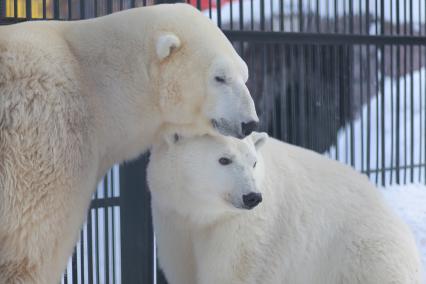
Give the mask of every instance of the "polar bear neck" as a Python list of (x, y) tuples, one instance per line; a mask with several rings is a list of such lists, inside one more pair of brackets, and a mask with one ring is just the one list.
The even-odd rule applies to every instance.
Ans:
[[(99, 170), (98, 177), (102, 176), (113, 164), (134, 158), (148, 149), (161, 123), (160, 114), (156, 101), (156, 84), (149, 78), (149, 63), (148, 56), (137, 56), (124, 52), (129, 49), (133, 52), (143, 49), (144, 41), (140, 39), (125, 38), (126, 32), (120, 32), (121, 25), (111, 25), (111, 28), (106, 28), (110, 19), (106, 17), (91, 21), (81, 21), (65, 25), (63, 29), (72, 54), (79, 64), (79, 70), (81, 77), (85, 79), (86, 89), (90, 93), (90, 110), (93, 114), (93, 132), (96, 132), (97, 141), (96, 141), (99, 158)], [(150, 31), (146, 31), (148, 36)]]

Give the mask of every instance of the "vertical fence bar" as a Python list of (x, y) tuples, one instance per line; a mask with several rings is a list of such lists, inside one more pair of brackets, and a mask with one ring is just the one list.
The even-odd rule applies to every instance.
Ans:
[(81, 270), (80, 277), (80, 284), (85, 283), (84, 281), (85, 269), (84, 270), (85, 264), (84, 260), (85, 258), (85, 254), (84, 243), (85, 245), (84, 236), (84, 226), (80, 233), (80, 272)]
[[(96, 282), (99, 283), (100, 283), (100, 245), (99, 226), (99, 208), (96, 208), (95, 211), (95, 223), (94, 221), (95, 229), (95, 242), (94, 242), (96, 250), (95, 256), (96, 264), (96, 269), (95, 273), (96, 277)], [(98, 199), (99, 198), (98, 191), (96, 194), (96, 199)]]
[(26, 7), (25, 5), (26, 11), (26, 19), (30, 20), (32, 17), (32, 1), (30, 0), (26, 0)]
[(244, 30), (244, 26), (243, 13), (243, 0), (239, 0), (239, 28), (240, 30)]
[(59, 19), (59, 11), (60, 7), (59, 4), (59, 0), (54, 0), (53, 4), (54, 3), (53, 7), (54, 5), (54, 19), (57, 19), (55, 20)]
[[(381, 99), (381, 182), (382, 186), (385, 186), (386, 162), (385, 136), (385, 84), (384, 86), (385, 78), (385, 59), (386, 57), (384, 45), (380, 45), (381, 59), (381, 75), (380, 79)], [(385, 33), (385, 13), (384, 0), (381, 0), (381, 6), (380, 4), (381, 13), (380, 11), (381, 16), (380, 33), (383, 36)]]
[[(46, 0), (42, 0), (42, 18), (45, 19), (46, 19), (46, 14), (47, 10), (46, 12), (47, 9), (46, 4)], [(4, 0), (6, 1), (8, 0)]]
[(370, 177), (371, 171), (371, 161), (370, 157), (371, 153), (371, 76), (370, 78), (371, 72), (371, 67), (370, 54), (371, 50), (369, 44), (367, 44), (366, 49), (367, 56), (367, 60), (366, 61), (368, 65), (367, 68), (367, 101), (367, 119), (366, 124), (367, 122), (366, 152), (366, 172), (369, 177)]
[(145, 155), (133, 162), (127, 163), (121, 167), (120, 172), (121, 212), (120, 216), (121, 220), (121, 238), (122, 248), (121, 246), (122, 283), (153, 283), (153, 252), (152, 248), (153, 242), (153, 233), (151, 220), (150, 201), (150, 197), (146, 182), (146, 173), (145, 168), (148, 161), (148, 155)]
[[(103, 229), (104, 237), (104, 255), (105, 253), (104, 261), (105, 279), (105, 283), (109, 283), (109, 235), (108, 231), (109, 232), (108, 228), (109, 228), (108, 208), (107, 205), (104, 209), (104, 231)], [(109, 174), (105, 176), (104, 181), (104, 185), (103, 189), (104, 189), (103, 197), (106, 201), (109, 198), (108, 191), (109, 186), (110, 182), (109, 178), (107, 178), (111, 175)]]
[(77, 284), (78, 283), (77, 272), (77, 254), (75, 249), (72, 257), (72, 282), (73, 284)]
[(88, 279), (89, 283), (94, 283), (93, 276), (93, 252), (92, 248), (93, 242), (92, 229), (93, 231), (92, 216), (92, 210), (94, 209), (90, 209), (89, 212), (87, 220), (87, 246), (88, 250), (87, 259), (88, 265), (87, 263), (88, 271)]

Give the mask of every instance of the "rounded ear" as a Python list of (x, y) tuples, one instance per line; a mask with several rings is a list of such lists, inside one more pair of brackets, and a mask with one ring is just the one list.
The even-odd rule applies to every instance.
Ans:
[(263, 132), (252, 132), (252, 134), (250, 136), (252, 140), (256, 150), (259, 150), (265, 143), (268, 137), (269, 137), (267, 133)]
[(156, 51), (157, 55), (160, 60), (163, 60), (171, 55), (174, 50), (180, 47), (181, 43), (179, 38), (175, 35), (175, 34), (169, 33), (161, 35), (157, 38), (156, 47)]

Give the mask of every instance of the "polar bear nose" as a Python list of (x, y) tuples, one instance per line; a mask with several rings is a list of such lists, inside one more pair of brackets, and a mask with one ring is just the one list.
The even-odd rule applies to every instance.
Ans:
[(257, 206), (262, 200), (262, 195), (263, 194), (259, 193), (252, 192), (244, 195), (243, 194), (243, 199), (244, 207), (247, 209), (251, 209)]
[(244, 121), (241, 125), (242, 131), (242, 133), (244, 137), (249, 135), (250, 134), (255, 130), (257, 129), (259, 122), (254, 120), (246, 123)]

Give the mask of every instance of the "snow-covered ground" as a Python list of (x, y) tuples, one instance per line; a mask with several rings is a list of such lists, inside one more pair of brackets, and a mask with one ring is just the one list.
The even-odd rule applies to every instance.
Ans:
[(426, 186), (418, 184), (409, 184), (411, 185), (399, 186), (395, 185), (380, 189), (389, 204), (396, 212), (410, 227), (416, 239), (419, 250), (421, 254), (424, 270), (426, 273)]

